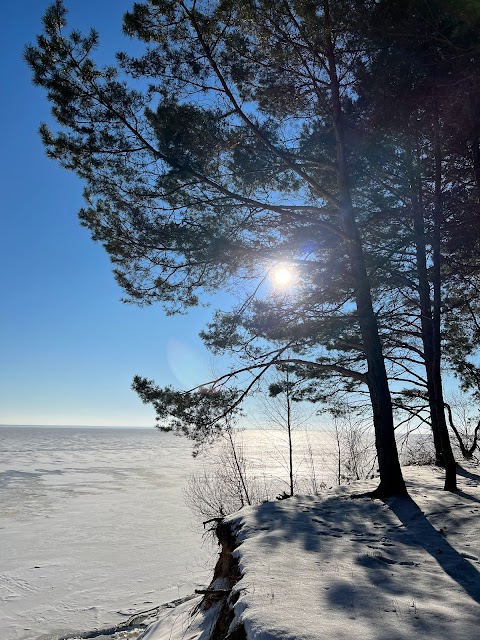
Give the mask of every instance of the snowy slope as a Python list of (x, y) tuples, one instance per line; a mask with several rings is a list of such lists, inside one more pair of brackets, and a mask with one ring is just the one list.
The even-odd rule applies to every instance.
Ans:
[[(402, 639), (473, 640), (480, 637), (480, 546), (479, 542), (480, 506), (480, 475), (473, 469), (459, 477), (459, 493), (451, 494), (441, 491), (442, 481), (440, 470), (430, 467), (409, 467), (404, 470), (411, 498), (392, 498), (385, 502), (351, 496), (375, 487), (375, 481), (336, 488), (316, 497), (303, 496), (244, 509), (228, 519), (237, 532), (240, 544), (235, 551), (243, 577), (233, 589), (239, 594), (234, 609), (235, 618), (230, 629), (242, 624), (248, 640), (318, 639), (353, 640), (398, 640)], [(146, 631), (145, 640), (160, 640), (181, 638), (206, 638), (213, 625), (211, 608), (203, 622), (197, 609), (191, 618), (185, 609)]]

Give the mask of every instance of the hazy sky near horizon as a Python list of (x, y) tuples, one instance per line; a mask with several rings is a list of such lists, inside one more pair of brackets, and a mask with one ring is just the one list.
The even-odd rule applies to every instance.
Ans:
[[(130, 388), (132, 377), (137, 373), (167, 384), (188, 388), (209, 378), (215, 365), (197, 335), (211, 316), (211, 309), (195, 309), (186, 316), (166, 317), (160, 306), (143, 309), (120, 303), (122, 292), (114, 280), (107, 255), (101, 246), (92, 242), (88, 231), (80, 226), (76, 213), (83, 203), (81, 181), (47, 158), (37, 133), (40, 122), (50, 120), (49, 107), (43, 90), (32, 85), (30, 71), (21, 58), (25, 43), (33, 43), (41, 28), (41, 17), (50, 3), (45, 0), (3, 3), (0, 12), (3, 28), (1, 66), (4, 91), (0, 106), (3, 129), (2, 197), (0, 237), (0, 293), (2, 302), (0, 320), (0, 424), (105, 425), (154, 425), (154, 410), (140, 401)], [(92, 25), (100, 32), (101, 53), (114, 52), (122, 47), (121, 20), (124, 12), (132, 6), (134, 0), (66, 0), (70, 24), (84, 31)]]

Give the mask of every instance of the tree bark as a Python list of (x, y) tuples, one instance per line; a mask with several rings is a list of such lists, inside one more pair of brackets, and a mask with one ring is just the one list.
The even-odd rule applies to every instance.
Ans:
[(472, 142), (471, 149), (472, 153), (474, 174), (478, 197), (479, 202), (480, 200), (480, 141), (477, 135)]
[(478, 123), (478, 102), (474, 96), (475, 87), (472, 86), (469, 97), (470, 109), (470, 115), (472, 123), (472, 134), (471, 151), (473, 163), (473, 171), (476, 187), (478, 199), (480, 203), (480, 133), (479, 131), (480, 127)]
[(434, 145), (435, 161), (434, 226), (432, 237), (432, 260), (433, 304), (430, 289), (430, 283), (427, 266), (426, 236), (421, 182), (411, 160), (410, 175), (413, 220), (420, 313), (421, 330), (427, 382), (427, 390), (436, 460), (437, 465), (445, 468), (445, 490), (456, 491), (456, 465), (453, 455), (445, 417), (441, 370), (441, 255), (440, 248), (441, 238), (440, 234), (441, 216), (441, 162), (439, 140), (436, 132)]
[(326, 49), (329, 75), (331, 84), (332, 120), (336, 138), (337, 184), (342, 224), (348, 238), (345, 242), (355, 286), (355, 298), (359, 324), (368, 367), (367, 380), (372, 407), (376, 446), (380, 476), (380, 485), (373, 494), (377, 497), (386, 497), (397, 494), (406, 494), (406, 489), (400, 466), (395, 438), (392, 404), (382, 347), (379, 335), (377, 319), (374, 312), (369, 278), (365, 263), (361, 238), (355, 216), (349, 183), (349, 174), (345, 138), (345, 133), (336, 58), (333, 44), (329, 0), (324, 1), (326, 40)]
[(433, 362), (433, 320), (427, 267), (425, 229), (423, 210), (420, 199), (417, 194), (418, 186), (414, 180), (411, 186), (412, 192), (412, 208), (418, 288), (420, 308), (420, 318), (422, 339), (426, 373), (428, 401), (431, 419), (431, 426), (435, 451), (435, 462), (438, 466), (445, 467), (445, 461), (438, 420), (438, 414), (436, 405)]
[(434, 118), (434, 146), (435, 168), (435, 193), (432, 242), (433, 260), (433, 288), (434, 292), (433, 303), (432, 343), (433, 347), (432, 372), (433, 378), (435, 407), (445, 469), (445, 482), (444, 489), (452, 492), (457, 490), (456, 475), (456, 464), (451, 445), (445, 414), (442, 382), (441, 365), (442, 348), (441, 343), (441, 275), (442, 256), (441, 251), (442, 197), (442, 166), (440, 134), (440, 126), (438, 110), (438, 106), (435, 99)]
[(445, 408), (447, 409), (450, 426), (455, 434), (459, 446), (462, 454), (465, 459), (470, 460), (473, 456), (478, 444), (478, 437), (480, 429), (480, 421), (478, 421), (473, 433), (472, 441), (469, 447), (466, 446), (461, 435), (455, 425), (453, 421), (453, 417), (451, 408), (449, 404), (445, 402)]

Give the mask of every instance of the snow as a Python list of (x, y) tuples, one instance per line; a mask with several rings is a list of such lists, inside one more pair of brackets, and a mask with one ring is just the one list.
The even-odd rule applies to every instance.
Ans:
[[(204, 464), (211, 470), (214, 450), (193, 460), (190, 441), (150, 429), (0, 428), (0, 618), (2, 622), (0, 640), (36, 640), (40, 637), (52, 640), (64, 636), (76, 636), (122, 624), (134, 613), (190, 594), (198, 587), (204, 587), (210, 577), (216, 551), (203, 537), (203, 528), (193, 521), (193, 516), (185, 504), (183, 492), (188, 475), (199, 472)], [(273, 497), (286, 489), (285, 436), (277, 431), (246, 431), (244, 442), (249, 458), (250, 473), (255, 474), (269, 496)], [(314, 450), (319, 484), (331, 477), (329, 453), (333, 446), (329, 434), (319, 432), (310, 434), (308, 443)], [(305, 433), (296, 435), (295, 467), (298, 484), (305, 491), (311, 490), (309, 458), (305, 456)], [(136, 636), (122, 634), (122, 639)]]
[[(183, 502), (182, 485), (201, 460), (192, 461), (189, 442), (148, 431), (78, 430), (63, 434), (58, 430), (15, 430), (16, 444), (7, 447), (6, 431), (2, 431), (3, 458), (0, 462), (0, 640), (51, 640), (64, 636), (70, 638), (93, 637), (93, 629), (122, 625), (132, 616), (150, 608), (152, 612), (138, 617), (139, 624), (113, 635), (95, 635), (96, 640), (133, 640), (142, 634), (142, 640), (209, 640), (220, 604), (203, 612), (199, 595), (173, 607), (159, 603), (193, 594), (195, 587), (204, 587), (213, 570), (215, 560), (189, 526), (190, 516)], [(235, 551), (243, 577), (235, 587), (234, 625), (242, 623), (250, 640), (316, 639), (399, 640), (406, 638), (472, 640), (478, 637), (480, 590), (480, 543), (478, 533), (480, 509), (480, 470), (471, 467), (459, 476), (459, 493), (442, 492), (443, 473), (434, 467), (404, 467), (411, 499), (395, 498), (383, 502), (353, 496), (376, 487), (376, 480), (326, 490), (315, 496), (301, 496), (245, 508), (228, 518), (241, 543)], [(255, 453), (252, 469), (263, 478), (281, 483), (268, 491), (276, 496), (282, 488), (286, 471), (278, 460), (277, 443), (267, 434), (262, 434), (266, 444), (259, 447), (260, 435), (249, 432), (246, 447)], [(298, 486), (308, 487), (308, 458), (298, 457)], [(311, 438), (321, 455), (328, 444), (323, 434)], [(316, 479), (326, 482), (328, 465)], [(220, 590), (226, 585), (219, 579), (214, 586)], [(142, 633), (138, 625), (152, 624)]]
[(40, 637), (50, 639), (122, 624), (134, 613), (192, 593), (196, 587), (205, 586), (212, 564), (212, 550), (203, 546), (201, 534), (192, 530), (190, 512), (184, 503), (182, 491), (186, 477), (199, 465), (191, 456), (191, 444), (181, 439), (149, 429), (0, 429), (1, 451), (0, 472), (0, 640), (36, 640)]
[(219, 611), (220, 603), (210, 608), (207, 612), (203, 612), (200, 607), (203, 597), (199, 596), (190, 601), (185, 602), (152, 623), (141, 637), (141, 640), (155, 640), (159, 638), (172, 640), (176, 638), (186, 640), (208, 640), (214, 625), (216, 617)]
[[(434, 467), (411, 467), (403, 469), (411, 498), (392, 498), (384, 501), (354, 496), (375, 487), (376, 481), (362, 482), (329, 490), (318, 496), (302, 496), (246, 508), (228, 518), (241, 543), (235, 551), (243, 577), (234, 588), (238, 595), (231, 629), (242, 623), (249, 640), (318, 639), (353, 640), (399, 640), (416, 638), (442, 640), (472, 640), (477, 638), (480, 609), (480, 546), (478, 532), (480, 509), (480, 474), (473, 468), (460, 472), (458, 493), (453, 494), (442, 491), (442, 472)], [(166, 618), (148, 630), (143, 640), (179, 640), (205, 637), (205, 625), (197, 607), (194, 625), (189, 625), (188, 603), (178, 619)]]

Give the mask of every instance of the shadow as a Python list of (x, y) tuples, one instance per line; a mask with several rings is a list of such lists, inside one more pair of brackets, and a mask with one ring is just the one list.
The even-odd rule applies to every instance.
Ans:
[[(471, 563), (452, 547), (442, 534), (435, 529), (415, 502), (409, 497), (389, 499), (385, 503), (404, 525), (406, 531), (410, 536), (412, 546), (421, 546), (431, 555), (447, 575), (451, 577), (474, 601), (480, 604), (480, 573)], [(403, 541), (408, 544), (407, 540)]]
[[(295, 503), (295, 499), (289, 499), (273, 502), (268, 502), (261, 505), (257, 508), (255, 522), (256, 526), (261, 530), (268, 532), (267, 539), (268, 545), (274, 548), (282, 543), (286, 542), (300, 541), (305, 551), (315, 553), (320, 552), (321, 539), (312, 527), (312, 514), (310, 508), (305, 508), (302, 510), (289, 509), (289, 507)], [(314, 503), (313, 497), (310, 502)]]
[(465, 478), (471, 479), (480, 482), (480, 475), (474, 473), (465, 469), (458, 464), (457, 465), (457, 474)]
[[(373, 640), (404, 640), (408, 638), (434, 638), (438, 640), (471, 640), (475, 635), (477, 606), (480, 602), (480, 571), (465, 557), (453, 548), (445, 538), (427, 519), (416, 503), (410, 498), (392, 498), (384, 501), (361, 498), (352, 499), (347, 492), (320, 499), (306, 496), (262, 504), (243, 519), (240, 511), (238, 520), (246, 540), (259, 536), (258, 545), (249, 545), (245, 551), (247, 560), (255, 547), (253, 559), (258, 559), (258, 549), (262, 549), (261, 562), (252, 566), (245, 576), (254, 580), (256, 571), (263, 579), (272, 566), (272, 573), (267, 582), (248, 583), (244, 589), (253, 589), (256, 604), (268, 612), (263, 619), (262, 636), (269, 640), (280, 637), (270, 629), (276, 629), (284, 614), (289, 621), (281, 636), (287, 640), (298, 638), (291, 630), (302, 626), (304, 610), (309, 610), (309, 627), (302, 636), (307, 640), (319, 637), (312, 630), (328, 624), (335, 626), (340, 618), (351, 628), (351, 636)], [(295, 591), (297, 583), (310, 586), (302, 592), (302, 608), (297, 607), (295, 596), (290, 600), (285, 596), (290, 578)], [(427, 551), (441, 571), (424, 555)], [(246, 608), (245, 619), (255, 625)], [(457, 514), (454, 523), (458, 524), (461, 514)], [(431, 576), (439, 578), (432, 584)]]
[(480, 499), (477, 498), (469, 494), (462, 490), (457, 490), (454, 494), (458, 496), (469, 500), (470, 501), (480, 504)]

